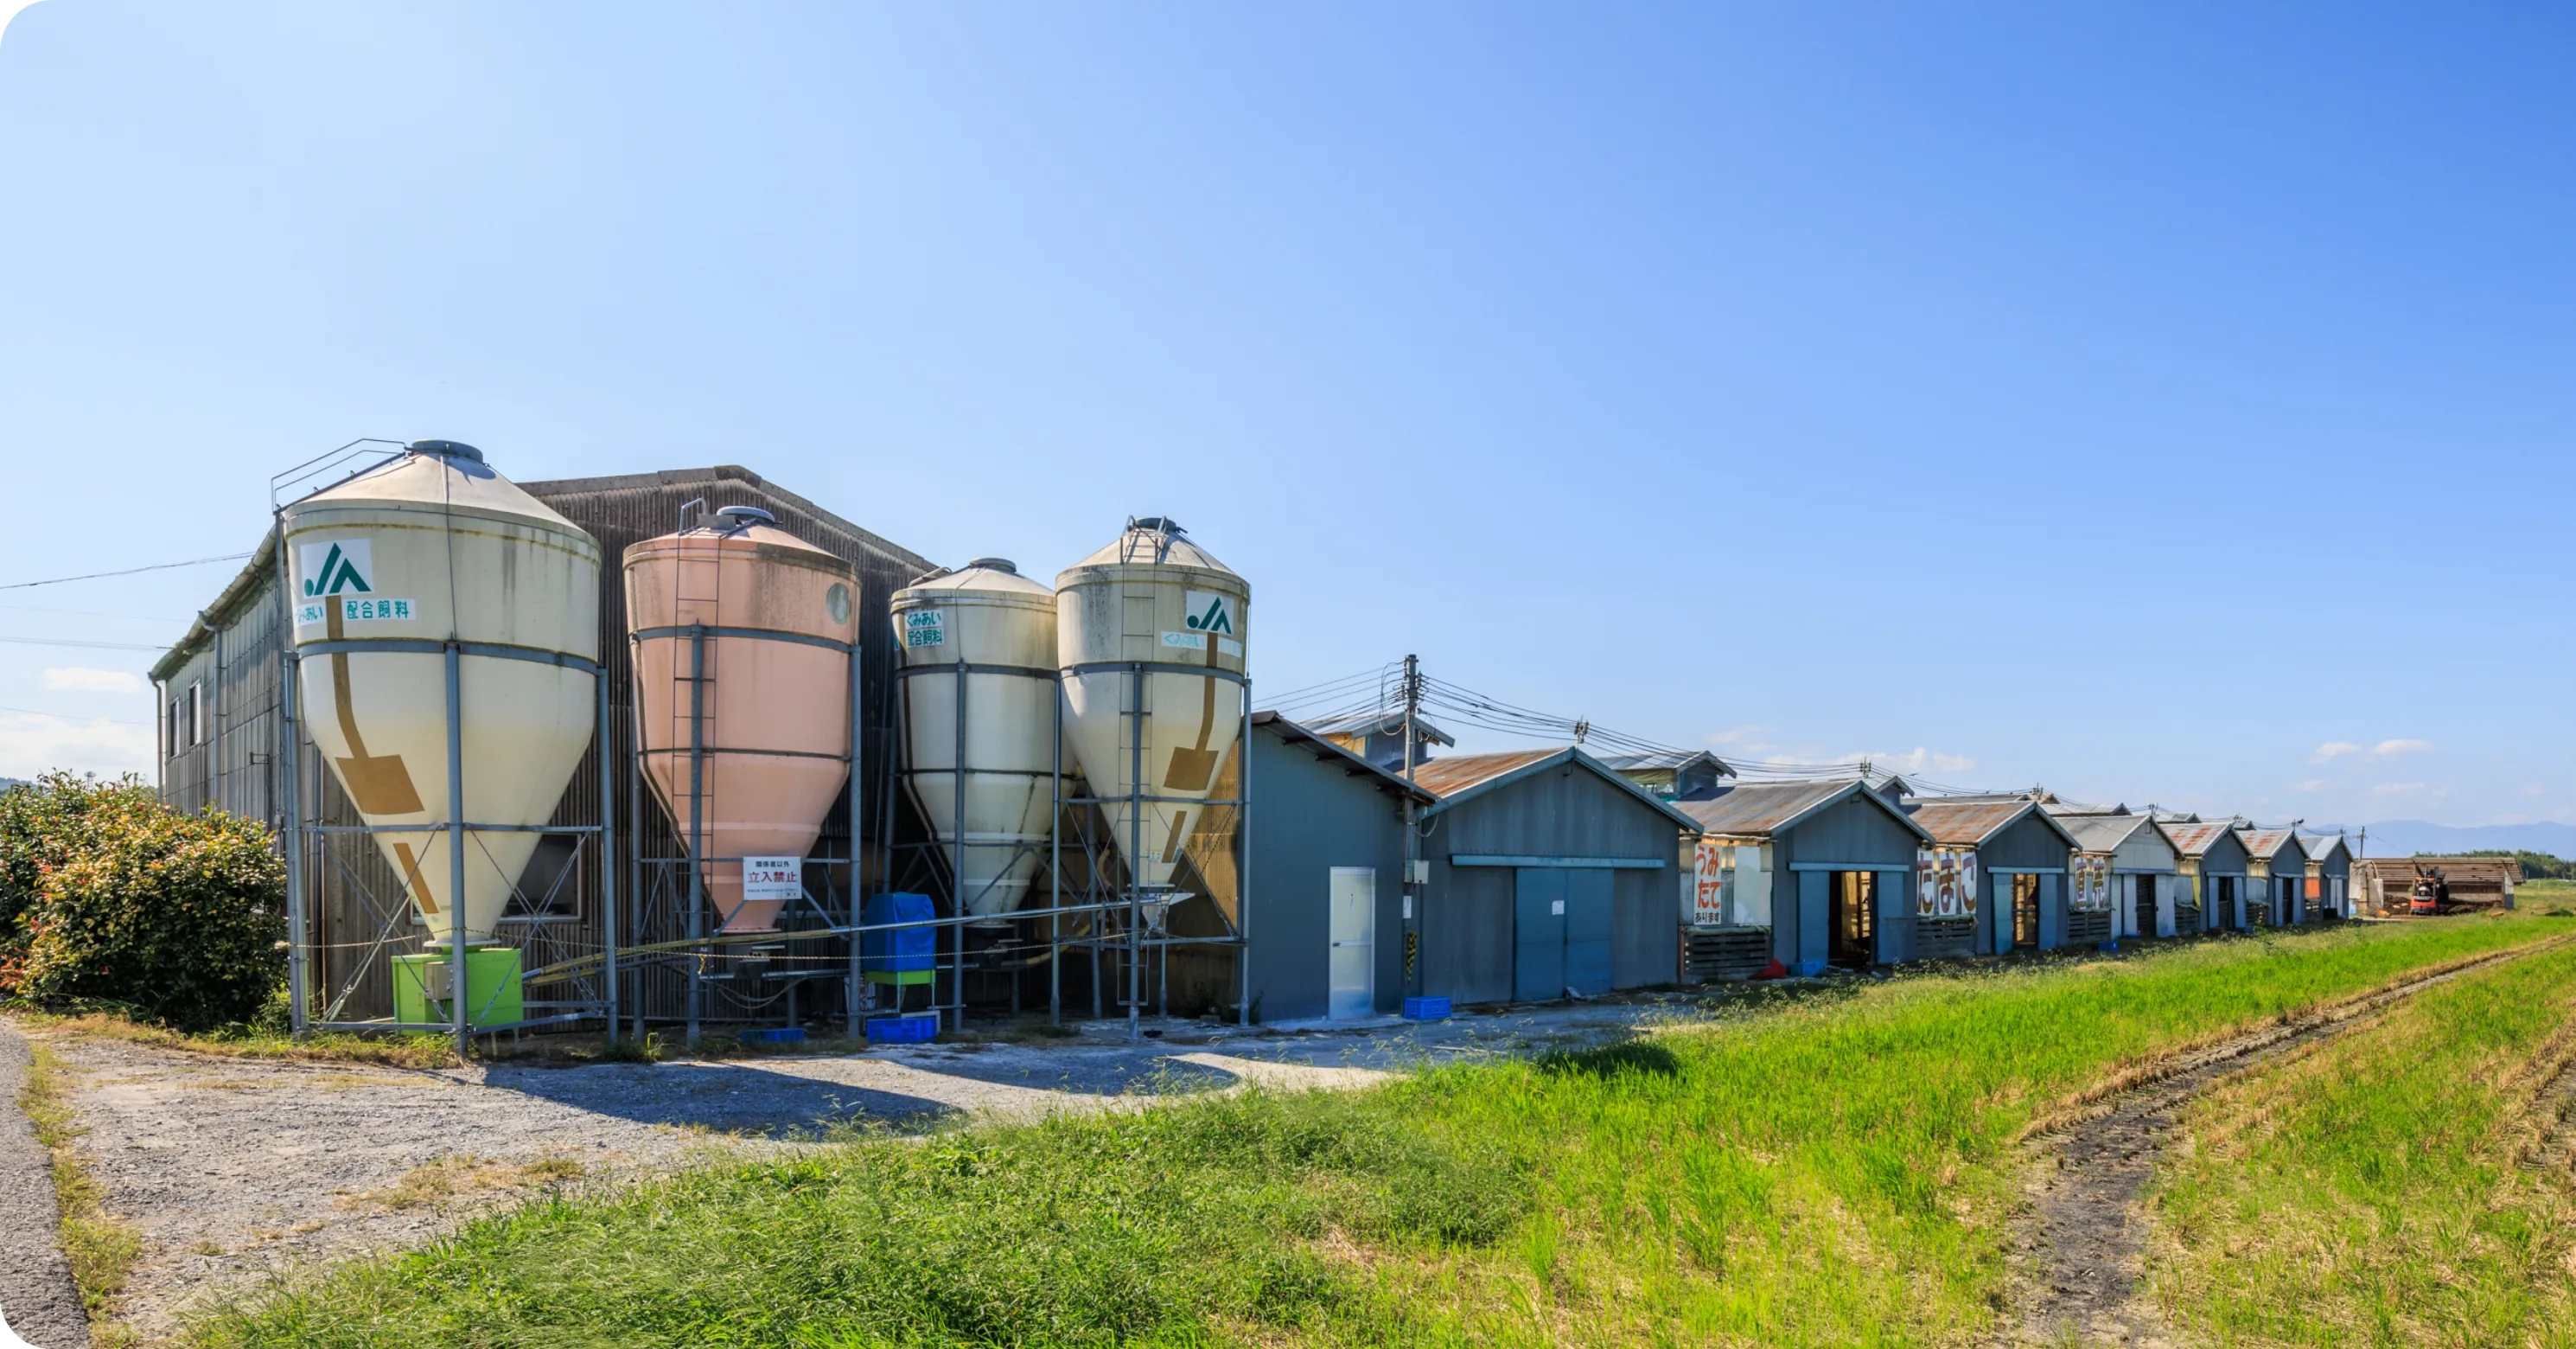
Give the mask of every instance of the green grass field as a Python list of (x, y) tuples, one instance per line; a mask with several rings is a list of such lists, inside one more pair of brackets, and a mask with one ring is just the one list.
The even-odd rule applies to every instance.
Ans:
[(2576, 1100), (2537, 1099), (2576, 1058), (2576, 947), (2476, 972), (2408, 1001), (2382, 1024), (2339, 1039), (2292, 1065), (2222, 1086), (2198, 1103), (2185, 1123), (2187, 1139), (2154, 1204), (2161, 1237), (2152, 1277), (2168, 1318), (2216, 1345), (2381, 1346), (2424, 1344), (2568, 1349), (2576, 1344), (2576, 1198), (2563, 1139), (2550, 1147), (2549, 1128)]
[(1974, 1342), (2007, 1323), (2007, 1223), (2016, 1194), (2014, 1142), (2032, 1121), (2115, 1071), (2426, 967), (2576, 929), (2528, 913), (2190, 944), (2130, 957), (1937, 972), (1818, 995), (1753, 998), (1605, 1050), (1533, 1061), (1438, 1068), (1365, 1093), (1228, 1095), (1128, 1113), (964, 1128), (921, 1142), (868, 1139), (791, 1162), (714, 1169), (636, 1191), (540, 1203), (412, 1255), (363, 1263), (198, 1323), (200, 1346), (1390, 1344), (1899, 1345)]

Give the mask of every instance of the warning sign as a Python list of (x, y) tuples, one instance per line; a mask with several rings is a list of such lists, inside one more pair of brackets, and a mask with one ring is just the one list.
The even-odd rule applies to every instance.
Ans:
[(743, 897), (745, 902), (792, 902), (802, 897), (801, 857), (745, 857)]

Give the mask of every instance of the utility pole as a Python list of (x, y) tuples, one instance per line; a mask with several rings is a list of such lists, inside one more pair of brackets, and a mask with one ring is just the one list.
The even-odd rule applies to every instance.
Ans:
[[(1419, 996), (1421, 990), (1420, 939), (1424, 893), (1418, 878), (1424, 869), (1421, 859), (1417, 800), (1408, 792), (1403, 801), (1404, 845), (1401, 916), (1403, 931), (1404, 988), (1407, 996)], [(1403, 771), (1408, 788), (1414, 784), (1416, 775), (1416, 739), (1421, 690), (1417, 656), (1409, 653), (1404, 660), (1403, 691)]]

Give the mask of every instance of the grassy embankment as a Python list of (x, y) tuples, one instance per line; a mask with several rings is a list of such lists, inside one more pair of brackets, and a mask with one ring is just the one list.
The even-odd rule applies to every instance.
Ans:
[[(132, 1229), (105, 1210), (100, 1189), (87, 1172), (74, 1144), (84, 1131), (75, 1121), (66, 1070), (45, 1047), (32, 1045), (32, 1061), (24, 1077), (20, 1103), (40, 1143), (49, 1150), (60, 1221), (61, 1243), (87, 1312), (94, 1322), (109, 1312), (125, 1286), (129, 1270), (142, 1253), (142, 1242)], [(111, 1343), (112, 1336), (100, 1335), (100, 1344)]]
[(2410, 1000), (2380, 1025), (2342, 1038), (2287, 1066), (2220, 1087), (2184, 1120), (2189, 1143), (2154, 1201), (2159, 1227), (2152, 1279), (2169, 1321), (2219, 1345), (2361, 1346), (2418, 1345), (2576, 1347), (2576, 1182), (2566, 1137), (2550, 1138), (2576, 1100), (2551, 1090), (2576, 1061), (2576, 948), (2479, 972)]
[(2147, 956), (1929, 974), (1823, 996), (1765, 998), (1592, 1054), (1442, 1068), (1352, 1095), (1248, 1093), (1141, 1111), (965, 1128), (922, 1143), (867, 1142), (794, 1160), (714, 1169), (622, 1194), (550, 1199), (409, 1256), (368, 1262), (197, 1326), (199, 1345), (438, 1345), (1425, 1344), (1901, 1345), (1972, 1339), (2002, 1323), (2016, 1137), (2036, 1116), (2123, 1066), (2386, 983), (2404, 973), (2576, 928), (2525, 914), (2176, 946)]

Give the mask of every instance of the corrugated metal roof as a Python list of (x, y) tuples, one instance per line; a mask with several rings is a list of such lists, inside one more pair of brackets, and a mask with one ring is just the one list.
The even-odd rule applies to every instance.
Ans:
[[(1251, 718), (1255, 726), (1269, 729), (1291, 743), (1296, 743), (1323, 760), (1339, 764), (1348, 775), (1372, 777), (1374, 786), (1393, 795), (1410, 795), (1421, 804), (1430, 804), (1436, 799), (1430, 791), (1408, 784), (1402, 777), (1352, 753), (1332, 741), (1314, 733), (1312, 728), (1281, 716), (1274, 711), (1256, 711)], [(1417, 765), (1418, 772), (1426, 765)]]
[(2242, 828), (2237, 831), (2251, 857), (2267, 859), (2273, 858), (2294, 841), (2294, 832), (2289, 829), (2260, 829)]
[(2349, 857), (2351, 851), (2349, 841), (2343, 834), (2303, 834), (2299, 836), (2303, 852), (2311, 859), (2322, 859), (2338, 848), (2343, 848)]
[(2147, 816), (2126, 814), (2083, 814), (2061, 815), (2051, 811), (2057, 823), (2075, 837), (2079, 850), (2094, 853), (2108, 853), (2117, 849), (2141, 829), (2151, 825)]
[(1973, 847), (2035, 808), (2035, 803), (2023, 796), (2002, 800), (1978, 799), (1955, 801), (1944, 799), (1917, 799), (1906, 807), (1916, 823), (1938, 843), (1949, 846)]
[(1867, 797), (1919, 836), (1923, 830), (1859, 778), (1826, 778), (1730, 785), (1709, 799), (1675, 802), (1676, 807), (1697, 822), (1705, 834), (1732, 837), (1764, 837), (1789, 827), (1845, 797)]
[(1716, 756), (1703, 751), (1675, 750), (1646, 754), (1596, 756), (1601, 763), (1615, 771), (1624, 772), (1658, 770), (1677, 770), (1705, 762), (1721, 776), (1734, 777), (1736, 772)]
[(1541, 749), (1444, 757), (1418, 765), (1415, 772), (1415, 784), (1438, 796), (1447, 797), (1469, 789), (1477, 785), (1566, 752), (1563, 748)]
[(2211, 845), (2234, 829), (2234, 821), (2228, 820), (2210, 822), (2169, 820), (2159, 822), (2178, 850), (2188, 857), (2199, 857), (2205, 854)]
[[(1301, 720), (1298, 724), (1318, 734), (1344, 734), (1348, 735), (1393, 734), (1401, 731), (1405, 719), (1401, 708), (1377, 712), (1345, 714)], [(1414, 719), (1418, 743), (1426, 742), (1446, 746), (1455, 744), (1454, 737), (1417, 715)]]

